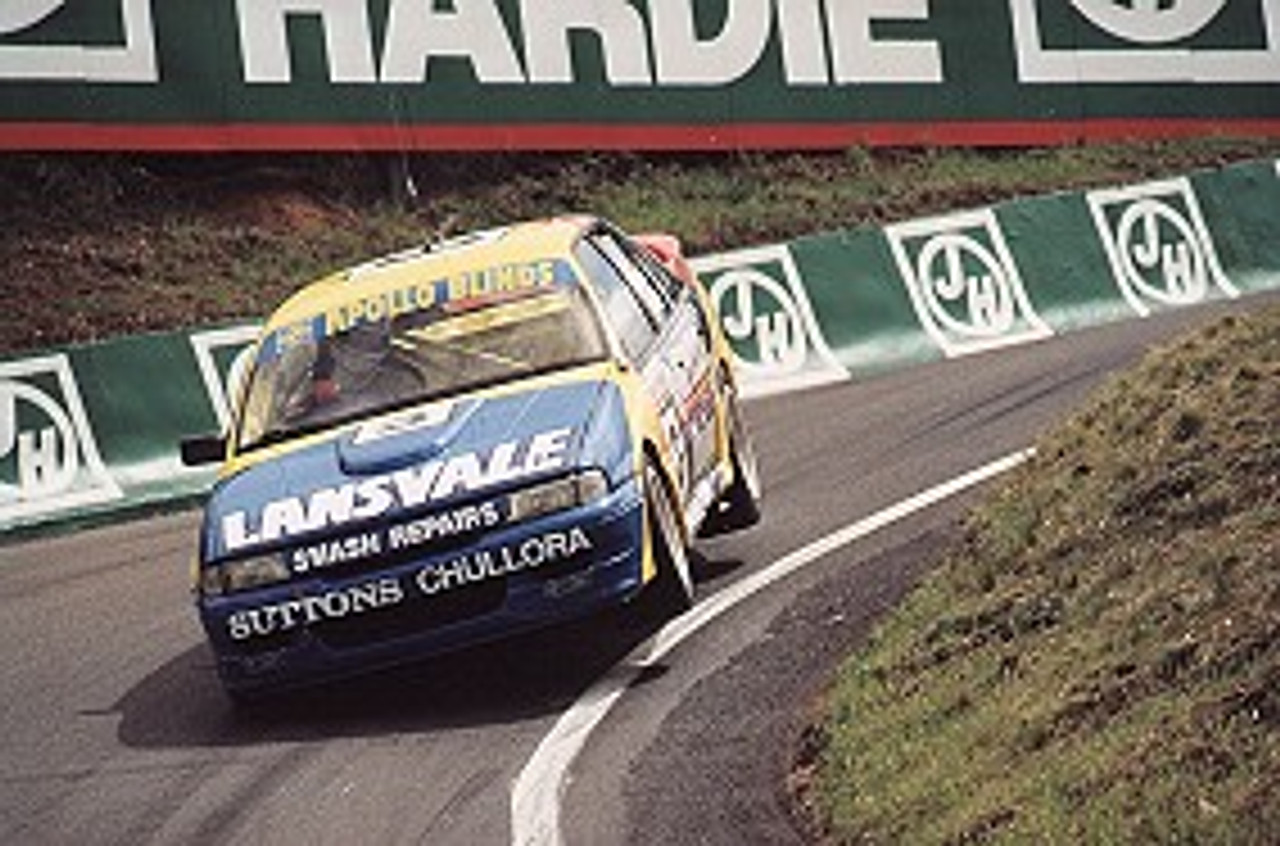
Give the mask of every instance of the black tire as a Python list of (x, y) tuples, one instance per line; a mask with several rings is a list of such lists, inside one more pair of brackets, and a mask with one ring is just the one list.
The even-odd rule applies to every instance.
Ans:
[(730, 393), (727, 398), (730, 450), (733, 478), (731, 485), (714, 505), (704, 521), (701, 533), (706, 536), (731, 532), (747, 528), (759, 522), (761, 515), (760, 505), (761, 487), (757, 461), (743, 422), (735, 394)]
[(644, 471), (644, 483), (646, 516), (645, 521), (657, 569), (657, 577), (646, 589), (645, 603), (663, 618), (679, 614), (693, 605), (695, 592), (690, 558), (668, 488), (662, 475), (653, 464), (647, 462)]
[(269, 693), (228, 688), (224, 686), (223, 690), (232, 712), (235, 716), (251, 718), (258, 717), (269, 711), (275, 701)]

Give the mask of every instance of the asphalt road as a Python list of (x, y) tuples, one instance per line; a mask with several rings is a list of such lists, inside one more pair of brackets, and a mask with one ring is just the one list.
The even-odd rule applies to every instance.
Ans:
[[(0, 691), (0, 842), (7, 844), (326, 843), (504, 844), (511, 841), (510, 789), (541, 739), (584, 690), (654, 630), (631, 619), (612, 616), (296, 697), (262, 713), (234, 714), (222, 695), (185, 589), (197, 517), (184, 513), (0, 548)], [(804, 842), (788, 812), (783, 783), (801, 728), (833, 665), (918, 578), (951, 533), (969, 493), (834, 552), (738, 605), (645, 671), (591, 735), (563, 790), (562, 827), (569, 844), (782, 844)], [(758, 528), (701, 544), (700, 595), (705, 599), (793, 550), (917, 492), (1022, 448), (1109, 372), (1130, 361), (1150, 344), (1222, 310), (1216, 307), (1082, 332), (1052, 341), (752, 403), (747, 409), (766, 480), (765, 518)]]

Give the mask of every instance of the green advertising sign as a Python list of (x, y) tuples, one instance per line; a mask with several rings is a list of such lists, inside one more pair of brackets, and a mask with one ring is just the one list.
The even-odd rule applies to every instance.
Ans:
[(859, 143), (1042, 143), (1096, 137), (1223, 132), (1280, 135), (1280, 2), (1274, 0), (606, 0), (5, 0), (0, 7), (0, 149), (498, 149), (838, 147)]

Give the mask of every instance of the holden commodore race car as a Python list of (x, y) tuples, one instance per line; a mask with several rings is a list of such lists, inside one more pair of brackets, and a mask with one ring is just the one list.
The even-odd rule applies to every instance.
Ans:
[(230, 431), (182, 443), (186, 463), (223, 462), (205, 508), (192, 590), (224, 687), (236, 698), (403, 662), (592, 613), (643, 596), (671, 610), (689, 605), (694, 591), (688, 549), (693, 536), (745, 527), (758, 520), (760, 489), (756, 465), (738, 405), (730, 353), (706, 298), (670, 236), (628, 237), (603, 219), (576, 217), (524, 223), (390, 255), (332, 275), (291, 296), (269, 319), (251, 353), (252, 363), (235, 391)]

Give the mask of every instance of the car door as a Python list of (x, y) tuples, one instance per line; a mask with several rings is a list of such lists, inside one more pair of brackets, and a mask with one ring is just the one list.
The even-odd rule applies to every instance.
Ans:
[(699, 483), (715, 465), (715, 405), (713, 359), (707, 322), (692, 291), (653, 260), (643, 248), (610, 229), (601, 229), (587, 238), (604, 272), (595, 274), (604, 277), (602, 296), (611, 320), (657, 407), (670, 446), (677, 485), (686, 504)]
[(657, 345), (657, 357), (668, 370), (666, 375), (678, 406), (679, 424), (685, 444), (687, 471), (691, 496), (717, 465), (716, 416), (716, 364), (708, 320), (694, 291), (664, 267), (644, 248), (631, 243), (630, 255), (655, 291), (665, 294), (670, 304)]

